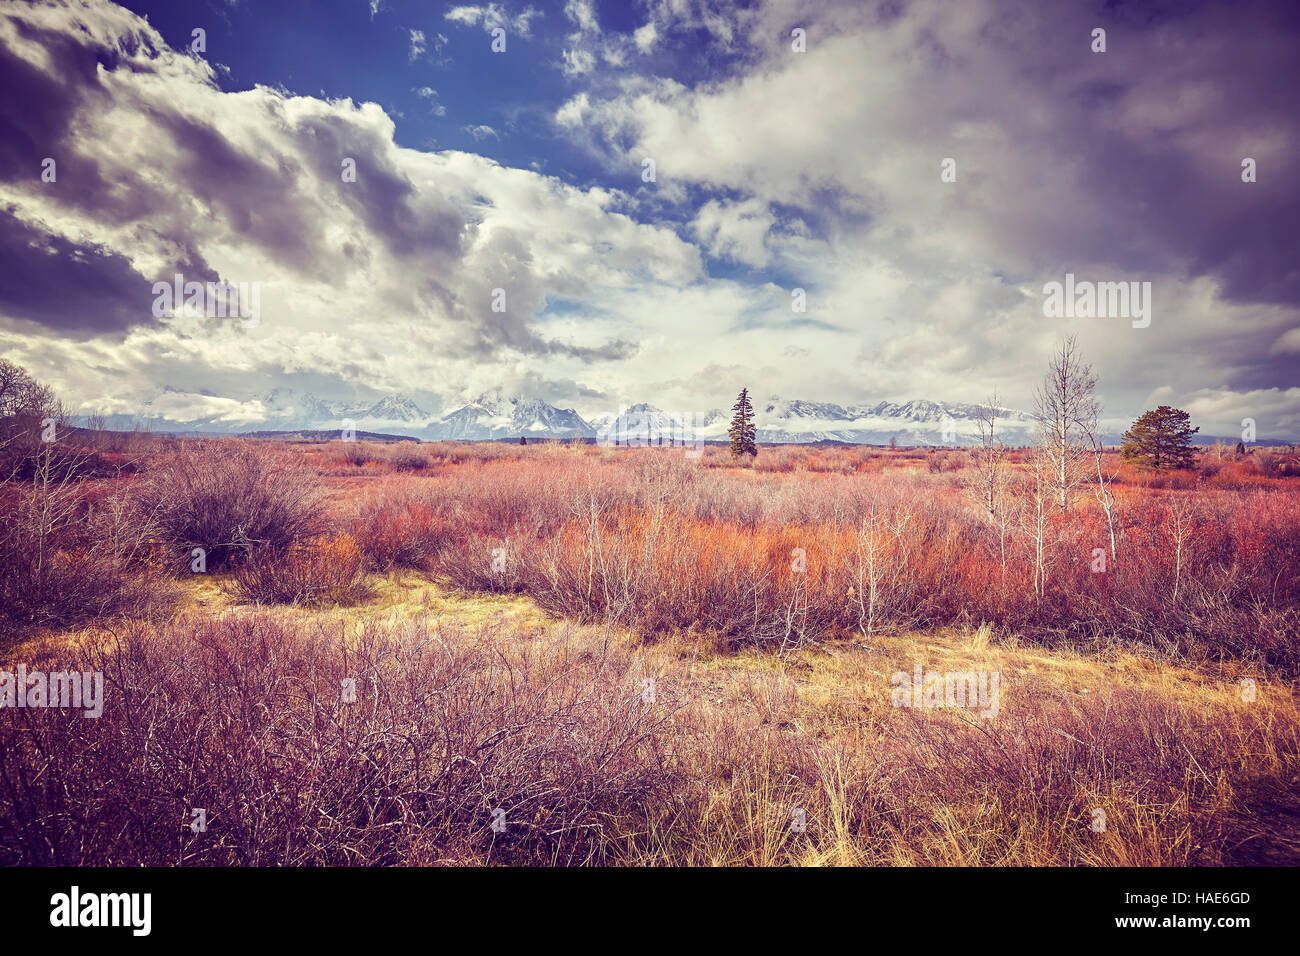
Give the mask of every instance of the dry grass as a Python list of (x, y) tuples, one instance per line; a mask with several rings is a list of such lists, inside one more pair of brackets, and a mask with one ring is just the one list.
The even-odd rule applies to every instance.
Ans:
[[(99, 721), (25, 710), (5, 726), (2, 761), (10, 862), (117, 863), (433, 863), (823, 865), (1212, 865), (1239, 861), (1252, 792), (1295, 776), (1300, 745), (1300, 719), (1291, 687), (1261, 679), (1255, 702), (1243, 702), (1238, 673), (1207, 674), (1120, 652), (1096, 656), (1046, 650), (978, 630), (885, 636), (868, 645), (840, 640), (776, 656), (756, 650), (722, 654), (683, 637), (645, 646), (625, 631), (548, 621), (523, 597), (461, 598), (413, 577), (375, 578), (373, 599), (351, 610), (213, 608), (158, 631), (132, 626), (108, 639), (93, 634), (40, 656), (83, 660), (109, 675), (108, 710)], [(919, 663), (927, 670), (997, 670), (1003, 691), (996, 719), (961, 710), (900, 708), (892, 705), (890, 675)], [(209, 810), (209, 831), (195, 835), (184, 825), (195, 805)], [(357, 679), (358, 703), (339, 701), (342, 677)], [(507, 809), (504, 834), (490, 829), (497, 806)], [(1091, 829), (1097, 808), (1105, 812), (1106, 832)]]
[[(10, 646), (11, 662), (104, 671), (108, 687), (103, 718), (25, 708), (0, 715), (0, 862), (85, 864), (1184, 865), (1298, 861), (1294, 790), (1300, 777), (1300, 717), (1294, 692), (1300, 499), (1286, 474), (1249, 474), (1253, 461), (1229, 461), (1191, 484), (1123, 475), (1117, 487), (1121, 562), (1105, 576), (1087, 570), (1103, 524), (1086, 498), (1050, 528), (1043, 594), (1027, 590), (1027, 540), (1015, 531), (1003, 566), (996, 536), (964, 496), (965, 455), (869, 449), (765, 449), (752, 468), (734, 468), (718, 448), (689, 463), (678, 455), (551, 444), (388, 448), (348, 442), (302, 448), (179, 444), (131, 477), (70, 489), (46, 531), (54, 570), (91, 555), (112, 573), (56, 615), (58, 588), (34, 605), (48, 623)], [(997, 716), (962, 707), (896, 707), (894, 675), (923, 672), (999, 674)], [(218, 550), (207, 574), (179, 574), (180, 612), (99, 599), (124, 583), (142, 588), (203, 542)], [(10, 510), (8, 567), (19, 567), (31, 514)], [(257, 455), (252, 482), (198, 464)], [(207, 810), (208, 832), (191, 832), (190, 810)]]

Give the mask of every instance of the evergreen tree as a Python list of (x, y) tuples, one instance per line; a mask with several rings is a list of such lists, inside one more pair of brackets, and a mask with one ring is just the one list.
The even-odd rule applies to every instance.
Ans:
[(730, 439), (730, 449), (734, 459), (743, 454), (757, 456), (757, 448), (755, 443), (756, 429), (753, 419), (753, 410), (748, 397), (747, 388), (743, 388), (733, 409), (735, 413), (728, 431)]
[(1192, 468), (1195, 464), (1195, 452), (1190, 439), (1200, 428), (1190, 428), (1190, 417), (1187, 412), (1163, 405), (1152, 411), (1145, 412), (1123, 436), (1122, 457), (1142, 467), (1158, 469)]

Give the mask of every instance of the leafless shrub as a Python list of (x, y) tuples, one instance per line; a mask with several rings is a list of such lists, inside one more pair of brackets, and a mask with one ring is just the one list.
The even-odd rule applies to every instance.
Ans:
[(401, 443), (391, 450), (388, 456), (388, 462), (396, 471), (416, 471), (428, 468), (429, 460), (419, 445), (411, 443)]
[[(648, 706), (637, 667), (626, 651), (574, 657), (566, 634), (536, 646), (489, 638), (486, 646), (416, 620), (403, 627), (369, 626), (360, 637), (322, 623), (288, 625), (255, 616), (185, 620), (154, 634), (130, 626), (111, 645), (70, 662), (76, 669), (105, 672), (105, 710), (98, 720), (60, 710), (22, 710), (0, 723), (0, 863), (79, 865), (368, 865), (507, 862), (558, 865), (602, 862), (627, 830), (620, 823), (669, 789), (674, 775), (662, 736), (672, 705), (665, 693)], [(194, 808), (205, 810), (206, 832), (191, 829)]]
[(0, 488), (0, 620), (17, 629), (71, 627), (114, 613), (148, 616), (171, 605), (174, 596), (143, 561), (150, 522), (126, 518), (125, 496), (120, 493), (104, 497), (78, 474), (78, 457), (61, 454), (49, 446), (35, 457), (36, 467), (32, 482), (11, 482)]
[(340, 455), (348, 465), (360, 466), (369, 461), (379, 460), (382, 456), (370, 443), (354, 441), (342, 441), (340, 445)]
[(261, 603), (316, 605), (350, 605), (364, 599), (372, 593), (365, 581), (365, 554), (355, 539), (347, 534), (293, 546), (287, 550), (257, 549), (235, 569), (233, 578), (235, 594), (246, 600)]
[(295, 454), (256, 446), (253, 442), (223, 440), (211, 442), (187, 442), (177, 451), (150, 464), (134, 495), (139, 513), (153, 521), (172, 561), (188, 565), (193, 548), (204, 549), (208, 570), (224, 567), (259, 547), (281, 552), (324, 531), (322, 499), (312, 474)]

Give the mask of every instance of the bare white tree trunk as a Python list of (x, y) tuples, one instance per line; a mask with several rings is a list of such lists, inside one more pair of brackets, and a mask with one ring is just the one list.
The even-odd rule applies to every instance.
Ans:
[(1086, 478), (1092, 447), (1092, 436), (1096, 433), (1099, 406), (1094, 396), (1096, 381), (1090, 366), (1083, 362), (1075, 338), (1071, 337), (1064, 341), (1049, 361), (1049, 369), (1036, 393), (1034, 414), (1039, 430), (1038, 446), (1048, 463), (1050, 492), (1062, 511), (1068, 510), (1071, 491)]

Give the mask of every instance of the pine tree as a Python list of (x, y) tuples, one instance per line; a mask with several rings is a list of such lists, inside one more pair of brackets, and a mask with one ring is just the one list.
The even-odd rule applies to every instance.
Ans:
[(1163, 405), (1152, 411), (1145, 412), (1123, 436), (1122, 457), (1142, 467), (1160, 469), (1190, 468), (1195, 466), (1195, 452), (1190, 439), (1200, 428), (1190, 428), (1190, 417), (1187, 412)]
[(757, 456), (757, 448), (755, 443), (756, 429), (753, 420), (753, 410), (748, 397), (747, 388), (743, 388), (733, 409), (735, 413), (728, 431), (730, 439), (730, 448), (733, 459), (745, 454)]

